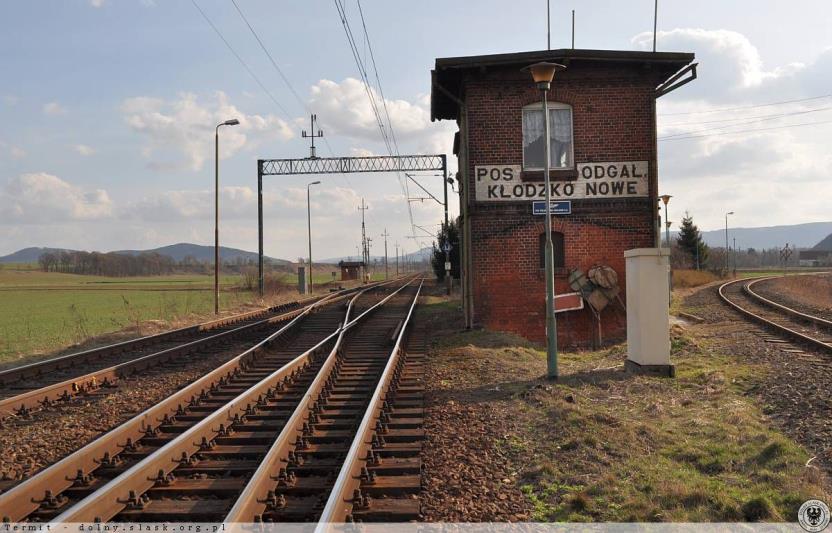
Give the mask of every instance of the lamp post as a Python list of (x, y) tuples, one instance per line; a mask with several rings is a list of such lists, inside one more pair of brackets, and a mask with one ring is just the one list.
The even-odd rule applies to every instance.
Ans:
[(308, 242), (308, 266), (309, 272), (308, 276), (309, 282), (309, 294), (311, 295), (313, 291), (312, 272), (312, 262), (311, 231), (311, 214), (310, 191), (311, 185), (316, 185), (322, 183), (319, 181), (315, 181), (307, 184), (307, 196)]
[(525, 68), (530, 71), (533, 79), (542, 96), (542, 107), (544, 122), (544, 165), (545, 201), (546, 206), (545, 225), (546, 236), (545, 243), (546, 307), (547, 361), (547, 377), (551, 379), (558, 379), (557, 332), (554, 304), (555, 291), (554, 287), (553, 246), (551, 226), (550, 200), (551, 194), (550, 175), (550, 137), (547, 98), (547, 94), (556, 71), (565, 69), (565, 66), (547, 62), (540, 62)]
[(660, 198), (664, 204), (665, 210), (666, 242), (668, 248), (672, 247), (671, 246), (669, 238), (669, 233), (670, 223), (668, 217), (668, 207), (669, 200), (673, 197), (670, 195), (661, 195)]
[(235, 126), (239, 124), (239, 120), (235, 119), (230, 119), (216, 126), (215, 131), (215, 219), (214, 276), (214, 312), (216, 316), (219, 312), (219, 263), (220, 259), (219, 248), (219, 235), (218, 231), (219, 217), (219, 144), (218, 129), (222, 126)]
[(728, 252), (729, 248), (728, 233), (728, 216), (735, 214), (732, 210), (731, 212), (725, 212), (725, 249), (724, 268), (727, 275), (728, 269)]

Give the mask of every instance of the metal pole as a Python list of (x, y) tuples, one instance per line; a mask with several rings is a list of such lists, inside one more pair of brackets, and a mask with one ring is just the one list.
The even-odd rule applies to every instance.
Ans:
[(544, 160), (545, 198), (546, 205), (545, 226), (546, 236), (545, 255), (546, 293), (546, 322), (547, 344), (547, 378), (552, 379), (558, 379), (557, 335), (556, 320), (554, 310), (554, 282), (553, 259), (552, 225), (550, 209), (550, 197), (551, 193), (550, 176), (550, 131), (548, 114), (547, 89), (543, 90), (544, 142)]
[(653, 44), (653, 52), (656, 52), (656, 45), (657, 23), (657, 12), (658, 0), (654, 0), (654, 21)]
[(307, 184), (307, 208), (308, 230), (308, 268), (309, 272), (308, 276), (309, 284), (309, 294), (311, 295), (313, 292), (312, 271), (311, 232), (311, 215), (310, 192), (311, 184)]
[(449, 222), (448, 207), (448, 177), (446, 157), (443, 154), (443, 175), (444, 197), (444, 219), (446, 226)]
[(666, 232), (665, 230), (666, 236), (666, 244), (669, 249), (671, 248), (670, 241), (669, 233), (669, 229), (670, 225), (668, 217), (668, 205), (669, 204), (665, 203), (665, 220)]
[(263, 193), (262, 189), (263, 165), (263, 160), (258, 160), (258, 178), (257, 182), (258, 192), (257, 196), (258, 200), (258, 286), (260, 297), (264, 297), (264, 261), (263, 238)]
[(550, 0), (547, 0), (547, 50), (551, 50), (550, 33)]
[(737, 264), (737, 252), (736, 243), (736, 239), (734, 236), (733, 241), (733, 274), (735, 278), (736, 276)]
[(724, 266), (724, 270), (727, 275), (728, 269), (728, 251), (729, 247), (728, 242), (728, 212), (725, 215), (725, 249)]
[(576, 48), (575, 47), (575, 11), (573, 8), (572, 13), (572, 49)]
[(385, 280), (389, 279), (388, 262), (387, 238), (389, 235), (386, 228), (382, 235), (384, 238), (384, 242), (385, 258), (384, 262), (385, 268)]
[(398, 278), (399, 274), (399, 247), (398, 243), (395, 243), (396, 255), (396, 275)]
[(216, 316), (219, 312), (219, 262), (220, 258), (219, 249), (219, 235), (218, 231), (219, 217), (219, 195), (218, 191), (219, 185), (218, 168), (219, 170), (218, 145), (218, 134), (219, 124), (215, 129), (215, 233), (214, 260), (214, 312)]

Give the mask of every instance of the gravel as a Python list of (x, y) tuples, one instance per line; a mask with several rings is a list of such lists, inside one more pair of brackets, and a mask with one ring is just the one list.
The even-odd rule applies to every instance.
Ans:
[[(711, 287), (698, 292), (685, 299), (684, 306), (707, 320), (705, 324), (690, 327), (698, 337), (707, 338), (716, 350), (761, 364), (768, 370), (758, 376), (758, 381), (749, 392), (760, 400), (764, 412), (776, 427), (801, 444), (815, 457), (810, 463), (825, 471), (828, 478), (832, 476), (832, 370), (832, 356), (828, 353), (792, 343), (767, 343), (763, 337), (772, 335), (748, 321), (721, 301), (715, 288)], [(803, 353), (788, 352), (784, 350), (803, 350)]]

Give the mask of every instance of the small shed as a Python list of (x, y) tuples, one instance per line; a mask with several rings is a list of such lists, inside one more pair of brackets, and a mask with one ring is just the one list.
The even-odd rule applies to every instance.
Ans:
[(361, 278), (361, 270), (366, 264), (362, 261), (340, 261), (338, 264), (341, 270), (341, 281), (356, 280)]

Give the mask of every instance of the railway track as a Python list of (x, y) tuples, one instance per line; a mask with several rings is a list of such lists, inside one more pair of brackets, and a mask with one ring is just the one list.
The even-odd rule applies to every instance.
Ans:
[[(827, 353), (832, 353), (832, 321), (804, 313), (798, 311), (763, 297), (754, 291), (754, 285), (778, 276), (769, 276), (760, 278), (730, 281), (720, 286), (718, 292), (721, 299), (728, 305), (752, 320), (777, 333), (803, 345), (807, 345)], [(785, 351), (802, 354), (803, 350), (780, 338), (765, 335), (766, 342), (782, 344)]]
[(0, 496), (0, 517), (9, 521), (228, 521), (342, 521), (350, 517), (366, 520), (410, 519), (418, 515), (418, 501), (411, 498), (419, 489), (421, 428), (421, 361), (425, 339), (423, 330), (410, 333), (411, 316), (422, 284), (409, 282), (396, 289), (381, 286), (350, 297), (341, 294), (312, 307), (252, 348), (162, 402)]
[(165, 364), (181, 364), (191, 356), (201, 356), (242, 346), (260, 339), (270, 331), (300, 315), (312, 304), (322, 298), (318, 297), (233, 316), (202, 324), (123, 342), (0, 371), (0, 419), (13, 414), (24, 415), (34, 410), (71, 401), (75, 397), (105, 393), (120, 380), (150, 368)]

